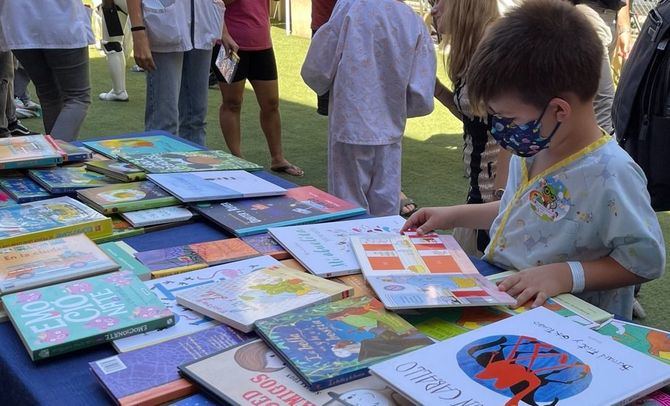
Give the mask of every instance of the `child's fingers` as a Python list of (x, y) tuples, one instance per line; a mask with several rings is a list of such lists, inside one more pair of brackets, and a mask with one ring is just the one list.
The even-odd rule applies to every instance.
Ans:
[[(401, 232), (405, 232), (408, 231), (415, 229), (426, 221), (421, 219), (424, 217), (422, 209), (419, 210), (419, 211), (410, 216), (408, 220), (406, 221), (401, 230)], [(419, 232), (418, 229), (417, 232)]]
[(530, 287), (529, 287), (525, 289), (517, 296), (517, 302), (515, 306), (515, 308), (521, 307), (522, 306), (531, 299), (536, 296), (537, 292), (537, 289)]
[(513, 286), (517, 284), (520, 280), (520, 276), (518, 274), (512, 275), (511, 275), (507, 277), (497, 285), (500, 291), (506, 292)]
[(548, 297), (548, 296), (545, 292), (541, 291), (537, 294), (537, 295), (532, 305), (532, 308), (540, 307), (541, 306), (547, 301)]

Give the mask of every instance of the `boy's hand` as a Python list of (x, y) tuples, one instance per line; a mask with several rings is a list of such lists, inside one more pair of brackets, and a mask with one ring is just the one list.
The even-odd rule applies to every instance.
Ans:
[(570, 292), (572, 288), (572, 275), (567, 263), (557, 263), (526, 269), (504, 279), (498, 286), (500, 291), (506, 292), (517, 299), (516, 308), (522, 306), (533, 298), (532, 308), (540, 306), (549, 298), (564, 293)]
[(411, 216), (406, 222), (402, 228), (401, 232), (416, 229), (416, 231), (420, 236), (431, 232), (437, 229), (452, 229), (453, 207), (432, 207), (430, 208), (422, 208)]

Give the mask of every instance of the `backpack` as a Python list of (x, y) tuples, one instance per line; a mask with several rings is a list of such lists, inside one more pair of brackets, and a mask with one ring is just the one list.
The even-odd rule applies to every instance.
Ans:
[(652, 207), (657, 211), (670, 211), (670, 30), (670, 0), (661, 0), (655, 8), (650, 11), (630, 54), (622, 69), (620, 80), (615, 95), (612, 112), (615, 131), (619, 143), (643, 170), (647, 178)]

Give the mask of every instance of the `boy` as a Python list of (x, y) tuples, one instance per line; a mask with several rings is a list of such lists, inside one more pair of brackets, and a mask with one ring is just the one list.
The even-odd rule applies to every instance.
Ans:
[(492, 134), (500, 144), (514, 154), (510, 164), (507, 186), (501, 201), (486, 204), (424, 209), (410, 218), (404, 229), (417, 227), (420, 234), (435, 229), (462, 227), (491, 230), (492, 240), (485, 252), (484, 260), (502, 268), (521, 270), (500, 283), (499, 288), (516, 297), (518, 306), (534, 298), (533, 306), (541, 305), (549, 297), (569, 291), (608, 311), (628, 319), (632, 318), (633, 285), (661, 277), (665, 264), (664, 242), (658, 221), (651, 207), (642, 171), (616, 143), (598, 127), (592, 104), (598, 85), (603, 47), (594, 30), (582, 13), (569, 3), (555, 0), (529, 0), (495, 23), (479, 45), (467, 76), (473, 108), (487, 109), (492, 116)]
[(400, 191), (401, 141), (407, 118), (429, 114), (432, 110), (436, 67), (434, 47), (427, 29), (420, 18), (409, 6), (398, 0), (338, 0), (330, 20), (320, 28), (312, 40), (302, 71), (303, 80), (320, 96), (330, 90), (329, 119), (328, 178), (329, 192), (343, 199), (357, 203), (376, 216), (398, 214), (400, 207)]

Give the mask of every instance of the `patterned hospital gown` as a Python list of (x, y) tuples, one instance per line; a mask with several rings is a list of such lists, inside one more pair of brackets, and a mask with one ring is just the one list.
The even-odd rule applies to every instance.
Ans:
[[(651, 207), (643, 172), (610, 136), (604, 136), (588, 147), (528, 180), (527, 172), (533, 158), (522, 159), (516, 156), (511, 159), (507, 188), (500, 205), (500, 211), (491, 228), (492, 241), (486, 250), (484, 259), (504, 268), (521, 270), (541, 265), (570, 261), (592, 261), (609, 255), (627, 270), (644, 278), (655, 279), (662, 275), (665, 265), (665, 251), (663, 237), (657, 218)], [(610, 290), (585, 292), (577, 296), (618, 316), (632, 318), (633, 286)]]

